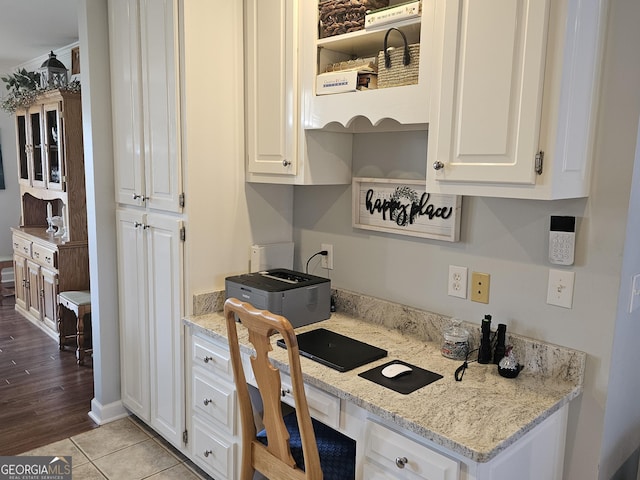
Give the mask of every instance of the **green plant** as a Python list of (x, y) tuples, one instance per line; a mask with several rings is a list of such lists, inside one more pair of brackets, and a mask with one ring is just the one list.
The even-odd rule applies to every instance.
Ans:
[(6, 83), (6, 89), (15, 93), (20, 92), (36, 90), (39, 86), (40, 78), (40, 74), (36, 72), (30, 72), (23, 68), (12, 75), (10, 74), (5, 77), (0, 78)]
[(1, 108), (9, 113), (13, 113), (17, 108), (30, 105), (35, 99), (39, 92), (40, 73), (34, 72), (30, 72), (23, 68), (12, 75), (10, 74), (0, 79), (6, 83), (6, 89), (10, 92), (2, 99)]

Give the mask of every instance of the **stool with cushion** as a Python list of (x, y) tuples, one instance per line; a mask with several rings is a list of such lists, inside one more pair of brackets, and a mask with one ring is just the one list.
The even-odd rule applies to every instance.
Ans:
[[(230, 297), (224, 307), (234, 378), (239, 399), (242, 434), (242, 451), (241, 480), (252, 480), (255, 470), (272, 480), (310, 480), (331, 479), (349, 480), (355, 478), (355, 441), (321, 423), (311, 419), (304, 389), (297, 342), (293, 328), (286, 318), (264, 310), (258, 310), (246, 303)], [(256, 352), (250, 361), (264, 408), (263, 422), (265, 426), (264, 431), (257, 433), (250, 396), (242, 363), (238, 339), (237, 324), (241, 324), (248, 330), (249, 340)], [(283, 416), (280, 398), (282, 390), (280, 371), (271, 364), (268, 353), (272, 350), (270, 337), (277, 333), (282, 335), (286, 344), (293, 392), (296, 408), (294, 412)]]
[[(76, 338), (76, 357), (78, 365), (83, 365), (85, 355), (93, 353), (90, 344), (90, 335), (85, 340), (85, 331), (90, 331), (91, 298), (90, 291), (66, 291), (58, 293), (58, 303), (59, 307), (58, 316), (58, 326), (60, 342), (60, 350), (64, 350), (66, 338)], [(62, 307), (74, 313), (75, 317), (75, 333), (71, 334), (66, 334), (69, 330), (64, 321), (65, 316)], [(87, 315), (89, 315), (89, 321), (85, 324)]]

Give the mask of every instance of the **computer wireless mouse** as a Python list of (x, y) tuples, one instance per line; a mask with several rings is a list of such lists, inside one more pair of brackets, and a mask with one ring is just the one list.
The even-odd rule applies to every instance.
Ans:
[(381, 372), (384, 377), (391, 378), (396, 378), (402, 375), (410, 373), (413, 369), (406, 365), (398, 363), (393, 363), (383, 368)]

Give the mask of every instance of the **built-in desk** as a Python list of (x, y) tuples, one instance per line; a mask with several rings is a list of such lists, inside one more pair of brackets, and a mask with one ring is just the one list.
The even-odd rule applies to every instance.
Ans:
[[(357, 475), (359, 479), (386, 478), (495, 479), (562, 478), (562, 471), (568, 403), (581, 393), (585, 358), (583, 353), (555, 346), (539, 346), (533, 349), (539, 357), (522, 360), (527, 367), (515, 380), (499, 376), (496, 366), (471, 363), (461, 382), (456, 382), (453, 375), (460, 362), (447, 359), (441, 355), (438, 344), (424, 341), (391, 329), (342, 314), (333, 314), (331, 319), (295, 330), (301, 332), (321, 326), (388, 350), (389, 357), (345, 373), (338, 372), (306, 358), (300, 360), (312, 404), (315, 391), (329, 396), (317, 405), (340, 404), (336, 423), (330, 424), (357, 441)], [(358, 374), (391, 359), (399, 359), (441, 374), (443, 378), (408, 395), (400, 394), (362, 378)], [(223, 315), (218, 313), (185, 319), (192, 347), (195, 343), (209, 342), (217, 348), (221, 362), (226, 348), (226, 331)], [(274, 345), (273, 360), (283, 373), (288, 373), (286, 351)], [(535, 366), (546, 360), (540, 356), (566, 359), (571, 365)], [(233, 390), (233, 378), (229, 375), (218, 379)], [(247, 356), (252, 352), (245, 341), (243, 352)], [(418, 460), (430, 457), (427, 466), (420, 465)], [(407, 462), (402, 469), (395, 464), (405, 458)], [(231, 442), (239, 439), (232, 435), (226, 439)]]

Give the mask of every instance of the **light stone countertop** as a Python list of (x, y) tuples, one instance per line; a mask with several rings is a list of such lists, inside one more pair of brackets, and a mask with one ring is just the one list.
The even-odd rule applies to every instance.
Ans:
[[(496, 365), (481, 365), (476, 362), (470, 363), (462, 381), (455, 381), (454, 372), (463, 362), (444, 358), (440, 352), (440, 344), (399, 329), (369, 321), (364, 321), (344, 313), (333, 313), (330, 319), (309, 326), (296, 328), (297, 333), (322, 327), (385, 349), (389, 355), (376, 362), (342, 373), (303, 357), (301, 363), (305, 382), (348, 401), (428, 440), (479, 463), (490, 460), (556, 411), (581, 393), (585, 359), (584, 353), (534, 341), (512, 338), (517, 345), (530, 344), (524, 347), (526, 359), (519, 361), (526, 366), (516, 379), (503, 378), (498, 373)], [(358, 376), (358, 374), (395, 359), (444, 375), (442, 379), (406, 395), (401, 394)], [(226, 343), (226, 329), (222, 312), (187, 317), (183, 322), (198, 332)], [(276, 346), (274, 341), (273, 359), (279, 369), (288, 373), (287, 351)], [(240, 338), (245, 352), (252, 353), (245, 336)], [(557, 365), (560, 360), (568, 365)]]

